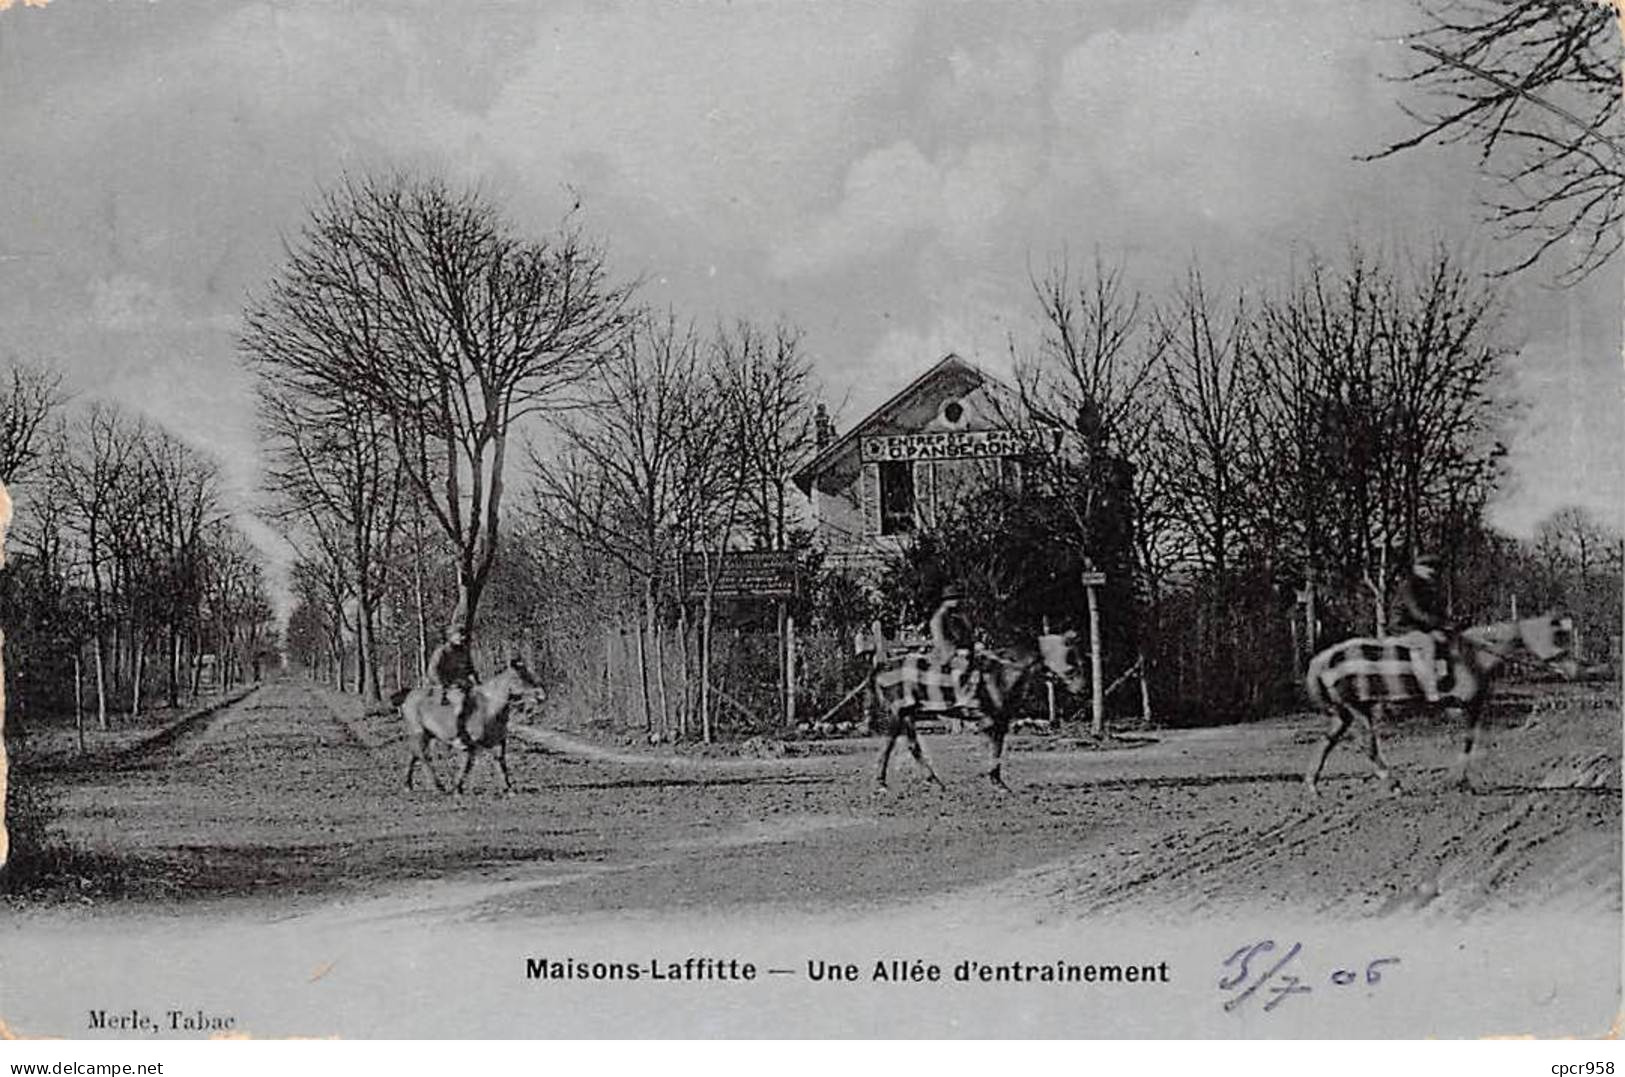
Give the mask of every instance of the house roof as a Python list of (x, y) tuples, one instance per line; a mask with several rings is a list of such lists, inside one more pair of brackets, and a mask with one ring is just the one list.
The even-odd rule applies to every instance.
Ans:
[(843, 434), (836, 437), (793, 475), (793, 480), (803, 493), (809, 493), (816, 478), (826, 470), (865, 435), (886, 424), (894, 413), (915, 397), (925, 386), (949, 374), (968, 376), (981, 385), (988, 385), (1007, 392), (1011, 391), (1003, 381), (954, 353), (949, 353), (915, 378)]

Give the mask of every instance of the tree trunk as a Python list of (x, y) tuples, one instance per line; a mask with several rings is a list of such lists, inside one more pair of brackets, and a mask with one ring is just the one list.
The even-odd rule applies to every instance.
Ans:
[(701, 712), (702, 740), (708, 744), (712, 742), (714, 733), (711, 670), (714, 617), (714, 601), (709, 591), (703, 603), (700, 646)]
[(426, 679), (429, 652), (427, 619), (423, 567), (423, 539), (421, 505), (414, 516), (414, 589), (416, 605), (418, 640), (418, 680)]
[(604, 687), (603, 706), (605, 714), (614, 715), (616, 708), (616, 696), (614, 674), (614, 662), (616, 630), (612, 627), (607, 627), (604, 633)]
[(98, 727), (105, 733), (109, 728), (107, 702), (104, 649), (102, 637), (99, 631), (94, 636), (98, 723)]
[(472, 639), (474, 622), (478, 604), (482, 596), (485, 581), (475, 574), (471, 566), (461, 563), (458, 567), (458, 598), (455, 610), (450, 623), (459, 626), (467, 639)]
[(636, 654), (645, 727), (645, 732), (653, 731), (652, 706), (648, 668), (648, 659), (644, 625), (641, 613), (635, 620), (637, 633)]
[(85, 723), (84, 718), (83, 697), (81, 647), (74, 653), (74, 679), (75, 721), (78, 751), (82, 755), (86, 750)]
[(646, 612), (653, 643), (655, 683), (660, 717), (659, 727), (662, 740), (667, 739), (669, 731), (669, 711), (664, 658), (664, 635), (661, 630), (656, 592), (652, 582), (646, 588), (645, 600)]
[(136, 644), (132, 680), (132, 694), (131, 715), (132, 719), (139, 718), (142, 699), (146, 644), (145, 633), (140, 633), (136, 638)]
[(169, 628), (168, 683), (167, 687), (169, 705), (173, 708), (179, 705), (179, 696), (181, 643), (179, 632), (172, 624)]
[(365, 666), (364, 683), (358, 685), (358, 694), (363, 694), (374, 703), (382, 700), (378, 662), (378, 653), (373, 625), (375, 613), (370, 602), (363, 598), (358, 603), (358, 619), (359, 625), (358, 650), (366, 656), (361, 664)]
[(115, 618), (112, 627), (112, 637), (108, 650), (108, 670), (109, 693), (116, 702), (122, 682), (121, 671), (123, 664), (124, 635), (120, 619)]
[(688, 736), (690, 714), (693, 697), (691, 672), (690, 631), (687, 600), (683, 598), (678, 605), (678, 625), (681, 668), (681, 698), (678, 711), (678, 736), (684, 740)]

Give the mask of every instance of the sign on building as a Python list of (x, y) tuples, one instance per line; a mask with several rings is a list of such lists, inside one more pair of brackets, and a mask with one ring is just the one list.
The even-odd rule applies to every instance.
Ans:
[(1058, 449), (1062, 436), (1060, 430), (1014, 429), (979, 430), (871, 436), (862, 439), (861, 458), (864, 463), (902, 461), (1013, 457), (1039, 455)]
[(700, 599), (707, 594), (709, 577), (715, 575), (714, 596), (720, 598), (757, 598), (770, 599), (791, 598), (796, 594), (797, 568), (793, 553), (786, 551), (730, 551), (720, 555), (691, 553), (685, 556), (684, 566), (685, 588), (688, 599)]

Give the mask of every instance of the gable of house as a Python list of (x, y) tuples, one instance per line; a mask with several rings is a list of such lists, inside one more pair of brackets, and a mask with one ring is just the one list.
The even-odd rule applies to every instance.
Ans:
[(934, 365), (841, 436), (832, 440), (793, 477), (811, 501), (820, 539), (838, 562), (881, 561), (899, 548), (900, 541), (919, 526), (928, 525), (937, 510), (979, 486), (1012, 475), (1019, 466), (1014, 459), (1024, 451), (1012, 426), (1016, 394), (1007, 385), (954, 354)]

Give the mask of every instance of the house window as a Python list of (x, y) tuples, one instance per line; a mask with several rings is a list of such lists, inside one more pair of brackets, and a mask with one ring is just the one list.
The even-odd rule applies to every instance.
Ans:
[(905, 461), (888, 461), (880, 463), (879, 472), (880, 529), (883, 535), (901, 534), (913, 532), (915, 524), (915, 490), (912, 463)]
[(999, 465), (999, 479), (1005, 489), (1012, 493), (1019, 494), (1023, 491), (1024, 469), (1021, 459), (1012, 457), (1000, 458)]

